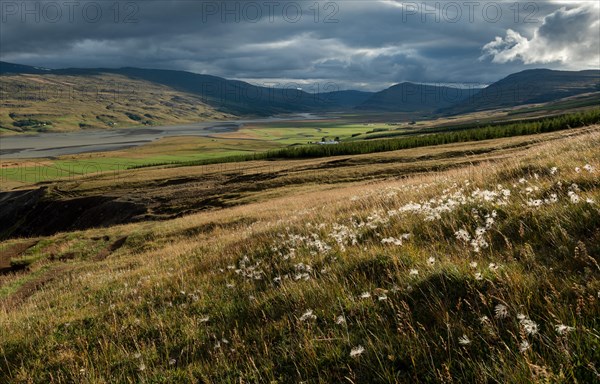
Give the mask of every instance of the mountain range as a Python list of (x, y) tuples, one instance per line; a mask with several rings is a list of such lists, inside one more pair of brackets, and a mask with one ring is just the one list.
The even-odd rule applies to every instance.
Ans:
[[(191, 72), (172, 70), (131, 68), (80, 68), (50, 69), (4, 62), (0, 62), (0, 93), (2, 97), (4, 114), (22, 119), (21, 103), (14, 100), (12, 95), (23, 89), (36, 89), (48, 83), (75, 84), (83, 87), (90, 82), (101, 88), (105, 79), (121, 82), (122, 88), (130, 87), (131, 97), (120, 105), (125, 121), (116, 112), (105, 115), (95, 115), (95, 119), (105, 123), (114, 120), (123, 124), (144, 122), (150, 124), (170, 122), (169, 113), (182, 121), (235, 116), (264, 116), (289, 113), (335, 111), (390, 112), (417, 113), (421, 115), (448, 115), (510, 107), (526, 104), (546, 102), (584, 93), (600, 92), (600, 70), (562, 71), (543, 69), (528, 70), (513, 74), (482, 89), (456, 88), (447, 86), (406, 82), (400, 83), (378, 92), (347, 90), (317, 93), (308, 92), (296, 87), (270, 87), (251, 84), (247, 82)], [(157, 105), (150, 97), (156, 97), (167, 90), (171, 93), (171, 99), (159, 101), (166, 108), (156, 110), (156, 119), (152, 118), (154, 113), (142, 113), (147, 105)], [(90, 104), (84, 109), (86, 116), (94, 113), (94, 106)], [(6, 127), (10, 119), (0, 117), (0, 126)], [(142, 89), (153, 89), (149, 94), (143, 94)], [(183, 103), (186, 109), (182, 112), (178, 103)], [(135, 110), (127, 112), (127, 107)], [(107, 103), (105, 109), (111, 109)]]
[(442, 86), (404, 82), (392, 86), (384, 90), (375, 93), (364, 102), (356, 106), (356, 109), (370, 111), (405, 112), (424, 112), (433, 113), (441, 109), (446, 108), (465, 101), (476, 94), (479, 89), (457, 88)]
[(527, 104), (542, 103), (591, 92), (600, 92), (600, 71), (596, 70), (572, 71), (561, 71), (545, 69), (527, 70), (510, 75), (494, 83), (456, 104), (446, 108), (442, 107), (438, 112), (455, 114), (469, 112), (511, 107)]

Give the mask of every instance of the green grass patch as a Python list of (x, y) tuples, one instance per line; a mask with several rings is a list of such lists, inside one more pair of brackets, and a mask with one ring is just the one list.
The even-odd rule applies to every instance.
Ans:
[[(366, 140), (344, 142), (334, 145), (312, 145), (292, 146), (275, 150), (237, 156), (225, 156), (221, 158), (205, 159), (198, 161), (180, 162), (178, 166), (202, 165), (214, 163), (277, 159), (292, 159), (315, 158), (345, 155), (355, 155), (390, 151), (446, 144), (486, 140), (551, 132), (585, 126), (600, 122), (600, 109), (590, 111), (512, 123), (501, 123), (484, 127), (470, 129), (462, 128), (448, 132), (392, 139)], [(151, 165), (167, 165), (176, 163), (157, 163)]]

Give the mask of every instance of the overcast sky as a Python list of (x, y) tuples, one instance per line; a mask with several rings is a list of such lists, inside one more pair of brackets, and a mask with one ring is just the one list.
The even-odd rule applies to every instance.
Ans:
[(600, 8), (597, 1), (560, 1), (520, 2), (516, 7), (514, 1), (404, 1), (382, 0), (358, 1), (197, 1), (154, 0), (134, 1), (83, 1), (69, 0), (29, 2), (0, 0), (0, 60), (52, 68), (73, 67), (113, 67), (132, 66), (150, 68), (177, 69), (267, 84), (296, 82), (304, 87), (329, 87), (377, 90), (402, 81), (434, 83), (490, 83), (514, 72), (529, 68), (580, 69), (600, 68)]

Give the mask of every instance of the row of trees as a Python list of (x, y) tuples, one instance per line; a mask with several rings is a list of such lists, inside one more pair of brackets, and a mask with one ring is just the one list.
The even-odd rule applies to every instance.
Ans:
[(391, 139), (383, 139), (363, 141), (344, 142), (333, 146), (322, 146), (310, 145), (290, 147), (252, 155), (253, 159), (292, 158), (305, 158), (374, 153), (419, 147), (462, 142), (476, 141), (516, 136), (537, 134), (584, 126), (600, 122), (600, 109), (538, 119), (534, 121), (524, 121), (510, 124), (502, 123), (479, 128), (468, 129), (457, 131)]
[[(342, 142), (335, 145), (299, 145), (265, 152), (211, 159), (192, 161), (174, 164), (184, 166), (248, 161), (255, 160), (312, 158), (345, 155), (352, 155), (373, 153), (453, 143), (477, 141), (507, 137), (538, 134), (579, 127), (600, 123), (600, 109), (587, 111), (512, 123), (500, 122), (477, 128), (451, 128), (446, 132), (426, 134), (397, 138)], [(169, 163), (159, 163), (140, 166), (167, 165)]]

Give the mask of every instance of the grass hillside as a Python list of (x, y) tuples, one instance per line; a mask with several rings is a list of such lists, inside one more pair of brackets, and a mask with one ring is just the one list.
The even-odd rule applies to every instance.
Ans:
[(134, 79), (119, 75), (98, 73), (89, 75), (22, 74), (0, 75), (0, 133), (46, 132), (69, 131), (84, 129), (93, 129), (174, 124), (231, 118), (232, 116), (219, 111), (203, 102), (200, 97), (147, 81)]
[[(600, 177), (600, 132), (598, 126), (561, 133), (549, 133), (501, 152), (484, 152), (469, 166), (470, 157), (450, 155), (455, 145), (434, 147), (447, 153), (447, 165), (418, 169), (420, 162), (441, 161), (425, 148), (330, 160), (328, 170), (303, 160), (281, 162), (291, 167), (276, 175), (288, 182), (231, 207), (158, 222), (138, 223), (2, 242), (0, 261), (13, 271), (0, 277), (0, 382), (46, 383), (51, 382), (349, 382), (353, 383), (424, 382), (538, 382), (591, 383), (600, 381)], [(125, 182), (132, 186), (160, 173), (183, 172), (189, 175), (194, 168), (134, 170)], [(93, 178), (71, 182), (79, 189), (106, 184), (109, 179)], [(421, 158), (403, 164), (403, 153), (423, 154)], [(523, 138), (493, 140), (496, 148)]]
[[(278, 114), (346, 109), (350, 109), (366, 100), (372, 93), (352, 90), (340, 91), (336, 84), (328, 84), (322, 89), (302, 90), (299, 84), (292, 83), (252, 84), (237, 80), (231, 80), (215, 76), (175, 70), (146, 69), (129, 67), (121, 68), (82, 68), (48, 69), (9, 63), (0, 61), (0, 78), (4, 83), (1, 88), (11, 101), (14, 94), (21, 95), (21, 99), (35, 100), (42, 108), (46, 107), (47, 94), (66, 102), (81, 99), (81, 95), (73, 96), (69, 93), (89, 93), (85, 96), (95, 98), (97, 92), (106, 98), (120, 92), (128, 100), (130, 93), (152, 92), (158, 99), (162, 95), (156, 91), (162, 89), (184, 98), (181, 102), (189, 104), (187, 99), (191, 98), (205, 107), (225, 113), (238, 116), (269, 116)], [(15, 75), (35, 80), (33, 84), (12, 84)], [(118, 79), (118, 84), (107, 85), (100, 80), (113, 80)], [(170, 108), (178, 105), (178, 100), (172, 100)], [(49, 75), (53, 83), (49, 84), (41, 79), (47, 79)], [(55, 88), (59, 88), (62, 93), (57, 97)], [(17, 105), (12, 105), (13, 108), (22, 108)], [(182, 109), (187, 110), (188, 106), (184, 105)]]
[[(600, 91), (600, 71), (596, 70), (576, 71), (560, 71), (545, 69), (533, 69), (512, 74), (482, 89), (472, 87), (460, 88), (410, 83), (406, 82), (398, 84), (374, 94), (368, 99), (355, 108), (359, 110), (391, 112), (413, 112), (416, 119), (426, 115), (454, 115), (487, 110), (493, 110), (531, 104), (544, 103)], [(598, 105), (598, 95), (594, 95), (595, 105)]]
[[(463, 101), (440, 112), (453, 114), (510, 107), (527, 104), (542, 103), (583, 94), (600, 91), (600, 71), (596, 70), (572, 71), (561, 71), (545, 69), (533, 69), (512, 74), (490, 85)], [(595, 99), (598, 106), (598, 97), (596, 93)]]

